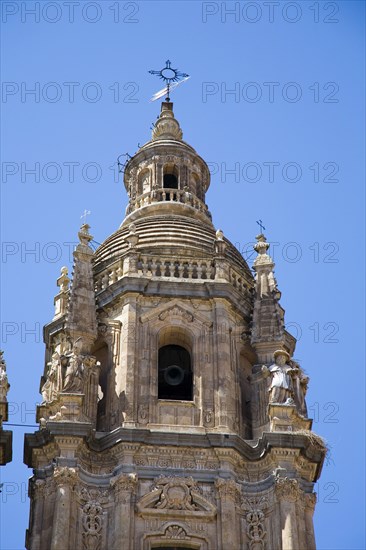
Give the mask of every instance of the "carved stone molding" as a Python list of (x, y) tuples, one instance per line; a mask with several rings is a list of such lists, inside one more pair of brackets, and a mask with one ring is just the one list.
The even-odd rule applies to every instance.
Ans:
[(296, 502), (300, 496), (302, 492), (299, 485), (298, 480), (286, 477), (276, 477), (276, 483), (275, 488), (277, 497), (281, 500), (292, 502)]
[(137, 504), (139, 511), (147, 515), (165, 516), (168, 511), (170, 516), (183, 517), (191, 513), (200, 517), (212, 518), (216, 513), (216, 507), (204, 497), (197, 483), (192, 477), (167, 476), (161, 476), (155, 480), (151, 488), (151, 491), (143, 496)]
[(164, 478), (156, 483), (156, 490), (160, 492), (158, 501), (154, 505), (155, 508), (173, 510), (196, 510), (197, 506), (193, 501), (191, 490), (196, 487), (196, 484), (192, 478), (172, 478), (168, 481), (169, 478)]
[(97, 501), (102, 504), (108, 502), (110, 494), (109, 489), (102, 489), (94, 487), (81, 487), (79, 486), (76, 491), (81, 501), (85, 502), (92, 501)]
[(91, 500), (86, 503), (83, 508), (82, 523), (83, 531), (82, 535), (83, 547), (87, 550), (100, 550), (101, 540), (101, 533), (103, 524), (102, 521), (103, 510), (101, 504), (95, 500)]
[(111, 487), (115, 489), (118, 492), (122, 492), (135, 493), (137, 487), (138, 481), (137, 475), (133, 473), (128, 474), (121, 474), (117, 476), (111, 478), (110, 483)]
[(219, 494), (221, 499), (223, 497), (228, 497), (236, 501), (240, 502), (241, 492), (240, 487), (234, 480), (230, 479), (224, 479), (220, 478), (215, 481), (215, 487)]
[(53, 480), (59, 485), (67, 485), (72, 487), (79, 482), (78, 472), (78, 468), (62, 467), (57, 466), (54, 470)]
[(167, 538), (174, 539), (178, 539), (180, 540), (189, 538), (184, 528), (178, 525), (169, 525), (165, 531), (165, 535)]
[(163, 321), (168, 317), (180, 317), (186, 321), (189, 322), (193, 322), (194, 318), (194, 317), (191, 313), (177, 305), (167, 310), (166, 310), (159, 314), (159, 318), (162, 322)]
[(265, 542), (267, 533), (264, 527), (265, 516), (263, 512), (259, 510), (253, 510), (246, 514), (247, 529), (247, 533), (249, 541), (249, 550), (258, 550), (267, 548)]

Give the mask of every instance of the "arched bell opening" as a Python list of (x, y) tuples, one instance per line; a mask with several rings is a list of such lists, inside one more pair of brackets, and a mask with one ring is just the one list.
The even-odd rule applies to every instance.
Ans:
[[(163, 189), (179, 189), (179, 184), (178, 171), (177, 166), (170, 164), (164, 166), (163, 175)], [(172, 198), (170, 193), (166, 193), (166, 200), (174, 200), (174, 192)]]
[(169, 344), (159, 348), (158, 357), (158, 398), (160, 399), (193, 401), (193, 376), (190, 352), (180, 345), (174, 344)]

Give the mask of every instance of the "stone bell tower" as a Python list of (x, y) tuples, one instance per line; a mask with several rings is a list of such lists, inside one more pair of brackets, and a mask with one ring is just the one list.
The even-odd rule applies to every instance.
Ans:
[(299, 364), (292, 359), (296, 340), (284, 329), (284, 315), (265, 236), (257, 236), (255, 277), (238, 251), (213, 224), (204, 198), (211, 180), (206, 162), (184, 141), (170, 101), (164, 101), (150, 140), (125, 165), (124, 182), (129, 198), (125, 219), (118, 230), (93, 253), (88, 224), (82, 225), (74, 258), (71, 288), (67, 268), (61, 270), (53, 320), (45, 326), (46, 364), (41, 381), (42, 402), (37, 411), (38, 431), (25, 437), (25, 463), (34, 470), (30, 483), (31, 511), (25, 546), (30, 550), (168, 550), (315, 550), (315, 542), (312, 517), (316, 499), (313, 487), (319, 476), (325, 454), (324, 442), (311, 431), (311, 421), (307, 416), (305, 397), (308, 380)]

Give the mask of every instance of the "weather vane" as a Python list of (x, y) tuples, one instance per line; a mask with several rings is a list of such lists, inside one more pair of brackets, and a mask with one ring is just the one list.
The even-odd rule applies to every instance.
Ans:
[(150, 74), (160, 76), (158, 77), (165, 81), (166, 87), (156, 93), (151, 99), (152, 102), (166, 94), (166, 101), (170, 102), (170, 92), (174, 90), (176, 87), (190, 78), (188, 74), (181, 72), (176, 69), (172, 68), (170, 60), (167, 60), (165, 67), (158, 71), (150, 70), (149, 72)]

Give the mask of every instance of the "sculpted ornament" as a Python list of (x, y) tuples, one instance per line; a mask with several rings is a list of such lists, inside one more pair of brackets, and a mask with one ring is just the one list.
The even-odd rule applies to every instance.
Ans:
[(186, 531), (181, 526), (177, 525), (170, 525), (165, 531), (165, 535), (167, 538), (176, 539), (183, 539), (188, 538), (187, 535)]
[(203, 496), (201, 490), (197, 485), (196, 481), (191, 477), (167, 476), (162, 476), (157, 479), (152, 486), (152, 490), (143, 496), (139, 501), (137, 505), (139, 511), (145, 514), (149, 513), (162, 514), (165, 518), (167, 513), (181, 517), (191, 513), (193, 514), (197, 513), (212, 518), (216, 513), (216, 507)]
[(254, 510), (246, 513), (247, 529), (247, 533), (249, 540), (249, 550), (265, 550), (265, 538), (267, 533), (264, 528), (264, 523), (265, 517), (263, 512), (259, 510)]
[(147, 424), (148, 423), (149, 415), (149, 409), (147, 404), (140, 404), (138, 410), (138, 419), (139, 423), (143, 424)]
[(102, 523), (102, 515), (103, 511), (102, 507), (98, 501), (90, 501), (84, 504), (82, 521), (83, 531), (82, 535), (83, 545), (86, 550), (100, 550)]
[(224, 497), (228, 497), (236, 501), (240, 499), (241, 493), (239, 485), (232, 479), (226, 479), (220, 478), (215, 481), (215, 486), (220, 496), (220, 498)]
[(265, 377), (271, 376), (271, 383), (268, 390), (270, 393), (270, 403), (276, 403), (290, 405), (294, 405), (293, 395), (294, 395), (291, 375), (296, 374), (296, 370), (287, 364), (290, 359), (289, 354), (283, 350), (276, 350), (273, 355), (275, 363), (268, 368), (266, 366), (262, 366), (262, 371)]
[(291, 359), (290, 364), (295, 371), (296, 375), (293, 377), (293, 381), (294, 397), (295, 403), (300, 414), (307, 417), (307, 409), (305, 399), (306, 394), (308, 389), (309, 377), (305, 375), (299, 364)]
[(132, 493), (136, 491), (138, 480), (137, 475), (133, 473), (129, 474), (122, 474), (115, 476), (111, 478), (110, 483), (111, 487), (118, 491), (123, 491)]
[(60, 485), (67, 485), (74, 486), (79, 480), (78, 476), (78, 472), (77, 468), (61, 467), (57, 466), (54, 470), (54, 473), (53, 477), (56, 482)]
[(283, 350), (276, 350), (273, 355), (275, 362), (268, 368), (262, 365), (262, 372), (266, 378), (271, 376), (271, 382), (268, 390), (270, 394), (269, 402), (273, 404), (280, 404), (296, 406), (297, 411), (304, 417), (307, 417), (307, 409), (305, 399), (309, 379), (304, 373), (298, 363), (290, 359), (289, 354)]
[(214, 414), (212, 409), (205, 409), (203, 412), (203, 417), (204, 425), (207, 426), (211, 426), (213, 422), (214, 418)]
[(197, 506), (194, 504), (191, 490), (195, 485), (193, 478), (173, 478), (166, 483), (167, 479), (163, 479), (156, 484), (156, 489), (160, 492), (159, 497), (154, 507), (159, 509), (180, 510), (196, 510)]
[(286, 501), (293, 502), (297, 501), (301, 494), (301, 490), (298, 482), (296, 479), (285, 477), (276, 477), (276, 493), (279, 498)]
[(10, 387), (10, 385), (8, 381), (6, 370), (6, 364), (4, 359), (3, 358), (3, 351), (0, 351), (0, 401), (5, 402), (7, 399), (7, 394)]
[(164, 311), (159, 314), (159, 319), (163, 321), (169, 316), (173, 316), (177, 317), (178, 316), (189, 322), (193, 322), (194, 318), (192, 314), (176, 305), (176, 306), (173, 307)]
[(65, 393), (83, 393), (87, 370), (94, 368), (93, 367), (100, 364), (96, 362), (96, 357), (81, 354), (82, 344), (82, 338), (78, 338), (74, 343), (71, 353), (65, 355), (61, 357), (61, 361), (62, 365), (66, 365), (66, 369), (62, 392)]
[(43, 399), (43, 403), (49, 403), (53, 401), (57, 398), (62, 385), (61, 368), (61, 360), (58, 352), (53, 353), (51, 362), (48, 365), (47, 379), (43, 386), (41, 391)]

